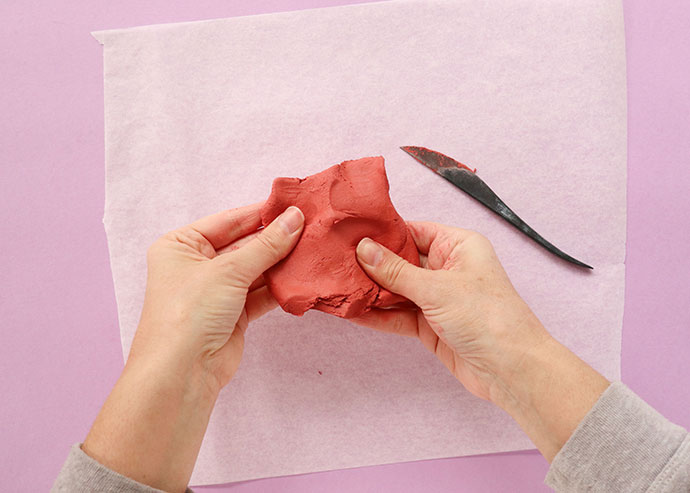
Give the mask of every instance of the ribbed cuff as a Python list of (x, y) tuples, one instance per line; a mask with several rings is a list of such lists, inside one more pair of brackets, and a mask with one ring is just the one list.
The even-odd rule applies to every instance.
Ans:
[(676, 491), (661, 489), (654, 490), (648, 489), (654, 484), (668, 482), (666, 478), (683, 473), (681, 466), (675, 466), (690, 454), (686, 430), (671, 423), (620, 382), (615, 382), (605, 391), (554, 459), (544, 482), (557, 491), (576, 492), (582, 491), (593, 492), (623, 491), (627, 492), (648, 491)]
[[(52, 493), (84, 492), (127, 493), (163, 493), (161, 490), (144, 485), (132, 479), (122, 475), (108, 468), (86, 454), (81, 448), (81, 444), (74, 444), (71, 449), (67, 459), (51, 489)], [(187, 489), (188, 493), (193, 490)]]

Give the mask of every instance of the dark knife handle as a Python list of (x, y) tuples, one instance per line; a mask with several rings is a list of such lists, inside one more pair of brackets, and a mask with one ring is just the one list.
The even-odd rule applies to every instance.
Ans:
[(549, 251), (561, 258), (578, 266), (590, 269), (594, 268), (570, 256), (549, 242), (545, 239), (524, 221), (513, 211), (477, 176), (473, 172), (462, 169), (441, 169), (437, 172), (445, 178), (496, 213), (502, 217), (537, 243)]

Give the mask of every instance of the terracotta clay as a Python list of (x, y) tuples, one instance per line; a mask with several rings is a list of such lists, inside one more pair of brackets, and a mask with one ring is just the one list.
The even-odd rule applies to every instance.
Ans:
[(389, 186), (382, 157), (368, 157), (339, 164), (306, 178), (278, 178), (274, 180), (271, 194), (261, 212), (264, 227), (291, 205), (299, 207), (305, 215), (305, 226), (300, 240), (289, 256), (264, 274), (269, 289), (285, 311), (299, 316), (312, 308), (345, 318), (356, 317), (374, 307), (386, 307), (406, 300), (401, 297), (381, 288), (368, 277), (356, 260), (355, 248), (363, 237), (370, 237), (415, 264), (420, 265), (417, 249), (404, 221), (395, 210), (388, 195)]

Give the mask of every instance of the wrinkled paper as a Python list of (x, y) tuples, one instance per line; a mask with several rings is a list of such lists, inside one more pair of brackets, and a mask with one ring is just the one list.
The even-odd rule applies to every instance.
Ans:
[[(623, 305), (626, 208), (626, 91), (622, 8), (619, 1), (401, 1), (99, 32), (94, 34), (105, 47), (106, 198), (105, 217), (124, 353), (128, 351), (139, 317), (145, 286), (145, 250), (159, 235), (210, 213), (266, 199), (274, 176), (307, 176), (346, 159), (384, 155), (395, 207), (408, 220), (431, 220), (476, 230), (490, 238), (516, 287), (553, 334), (610, 379), (619, 377)], [(300, 318), (276, 310), (250, 326), (240, 370), (218, 399), (191, 483), (205, 484), (367, 465), (533, 448), (528, 439), (503, 411), (469, 394), (418, 341), (376, 332), (314, 311)], [(400, 150), (401, 145), (425, 146), (451, 155), (474, 169), (522, 218), (558, 247), (595, 267), (590, 273), (561, 261)]]

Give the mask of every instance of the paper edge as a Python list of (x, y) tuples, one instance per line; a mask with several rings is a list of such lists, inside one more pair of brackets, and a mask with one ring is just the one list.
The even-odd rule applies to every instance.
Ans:
[(105, 30), (102, 30), (98, 31), (94, 31), (90, 32), (91, 36), (96, 39), (99, 43), (100, 45), (104, 45), (105, 41), (106, 33), (109, 31)]
[[(629, 234), (629, 197), (628, 188), (629, 184), (628, 161), (629, 127), (628, 122), (629, 106), (627, 84), (627, 46), (625, 32), (626, 26), (623, 9), (623, 3), (619, 0), (618, 4), (619, 14), (619, 21), (622, 29), (623, 68), (626, 93), (625, 116), (625, 147), (623, 158), (625, 162), (624, 171), (625, 175), (624, 204), (625, 212), (623, 253), (621, 261), (607, 264), (606, 267), (621, 265), (623, 270), (622, 300), (619, 313), (620, 325), (620, 346), (618, 354), (617, 377), (620, 381), (622, 370), (624, 326), (623, 319), (625, 313), (627, 284), (627, 257), (628, 253), (627, 242)], [(89, 32), (103, 47), (109, 35), (128, 33), (132, 31), (148, 31), (189, 25), (206, 24), (217, 22), (225, 22), (233, 19), (252, 18), (264, 16), (285, 16), (297, 13), (309, 13), (326, 9), (364, 8), (386, 4), (412, 3), (412, 0), (380, 0), (370, 2), (342, 5), (318, 7), (277, 12), (269, 12), (226, 17), (134, 26), (123, 28), (106, 29)], [(379, 462), (372, 464), (319, 469), (307, 472), (298, 472), (277, 476), (253, 476), (228, 483), (194, 483), (195, 486), (225, 485), (239, 482), (263, 479), (270, 479), (332, 471), (399, 464), (467, 457), (536, 450), (533, 446), (528, 448), (512, 448), (484, 453), (465, 455), (453, 457), (438, 456), (409, 460), (387, 462)], [(107, 238), (109, 234), (106, 213), (101, 218)], [(111, 250), (108, 246), (110, 267), (112, 271), (113, 262)], [(123, 358), (126, 362), (127, 356), (124, 349), (124, 342), (121, 337)], [(111, 274), (116, 298), (117, 296), (114, 284), (114, 278)], [(119, 325), (119, 312), (118, 314), (118, 329)]]
[(105, 44), (102, 40), (108, 33), (117, 34), (134, 31), (143, 31), (183, 26), (187, 25), (229, 21), (235, 19), (253, 18), (267, 16), (282, 16), (291, 15), (297, 13), (305, 13), (329, 9), (344, 9), (368, 7), (378, 5), (389, 4), (418, 3), (418, 0), (377, 0), (375, 1), (366, 1), (361, 3), (316, 7), (292, 10), (266, 12), (234, 16), (184, 21), (153, 24), (146, 24), (121, 28), (102, 29), (91, 33), (101, 44)]
[(509, 454), (517, 452), (539, 452), (535, 445), (530, 442), (530, 446), (517, 448), (499, 448), (491, 452), (479, 453), (473, 453), (468, 455), (452, 456), (433, 456), (417, 459), (397, 461), (387, 461), (355, 466), (341, 466), (334, 468), (321, 468), (308, 472), (295, 472), (284, 474), (277, 476), (261, 476), (249, 475), (248, 477), (229, 482), (190, 482), (190, 487), (204, 487), (215, 486), (238, 485), (243, 482), (251, 481), (277, 479), (331, 472), (387, 466), (391, 466), (399, 464), (412, 464), (424, 462), (443, 460), (462, 459), (466, 458), (488, 456), (488, 455)]
[[(106, 238), (106, 245), (108, 253), (108, 263), (111, 274), (111, 278), (116, 305), (116, 309), (117, 325), (119, 330), (121, 351), (123, 363), (126, 363), (129, 351), (127, 351), (120, 324), (120, 302), (113, 272), (114, 259), (110, 241), (111, 233), (109, 229), (109, 216), (107, 212), (108, 207), (107, 178), (108, 171), (107, 168), (107, 149), (103, 157), (104, 174), (104, 189), (105, 193), (103, 214), (101, 220)], [(91, 31), (90, 34), (99, 44), (105, 48), (105, 44), (109, 31), (107, 30), (101, 30), (97, 31)], [(106, 95), (105, 97), (105, 61), (103, 61), (103, 71), (102, 75), (103, 93), (103, 105), (104, 133), (103, 138), (105, 144), (106, 136), (106, 129), (107, 123), (105, 120)], [(103, 55), (105, 60), (105, 49)]]

